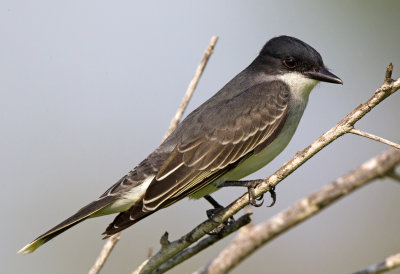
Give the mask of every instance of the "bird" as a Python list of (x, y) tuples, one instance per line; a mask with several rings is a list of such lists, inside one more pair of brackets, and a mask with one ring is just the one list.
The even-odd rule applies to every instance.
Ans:
[(320, 54), (313, 47), (294, 37), (283, 35), (270, 39), (251, 63), (210, 98), (188, 115), (166, 139), (146, 158), (113, 185), (97, 199), (80, 209), (73, 215), (38, 237), (21, 249), (18, 253), (29, 254), (51, 239), (84, 220), (110, 214), (118, 214), (104, 232), (105, 238), (123, 230), (159, 210), (165, 208), (186, 197), (198, 199), (204, 196), (215, 208), (222, 207), (209, 195), (223, 186), (241, 185), (248, 188), (250, 204), (258, 206), (253, 191), (258, 181), (241, 181), (239, 180), (263, 167), (275, 158), (288, 144), (295, 132), (308, 102), (310, 92), (320, 82), (343, 84), (342, 80), (327, 69)]

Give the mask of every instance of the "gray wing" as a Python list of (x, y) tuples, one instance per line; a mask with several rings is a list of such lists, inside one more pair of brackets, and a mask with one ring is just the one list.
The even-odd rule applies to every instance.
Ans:
[(239, 163), (242, 159), (260, 151), (272, 141), (279, 133), (283, 126), (287, 116), (288, 108), (288, 101), (290, 94), (287, 86), (279, 81), (274, 81), (254, 86), (224, 101), (198, 109), (185, 119), (170, 139), (176, 143), (171, 153), (161, 167), (145, 193), (143, 204), (143, 211), (153, 211), (171, 204), (199, 190), (209, 184)]
[(165, 147), (160, 146), (138, 165), (132, 170), (127, 174), (125, 175), (101, 195), (100, 198), (103, 198), (109, 196), (120, 196), (124, 194), (132, 189), (141, 185), (146, 178), (153, 176), (155, 176), (162, 165), (166, 160), (170, 154), (172, 150)]

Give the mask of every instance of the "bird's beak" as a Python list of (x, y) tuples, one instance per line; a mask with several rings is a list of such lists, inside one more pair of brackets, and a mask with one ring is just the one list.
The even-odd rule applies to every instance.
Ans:
[(310, 71), (305, 73), (308, 78), (320, 81), (338, 84), (343, 84), (342, 80), (338, 77), (332, 73), (328, 71), (324, 66), (317, 71)]

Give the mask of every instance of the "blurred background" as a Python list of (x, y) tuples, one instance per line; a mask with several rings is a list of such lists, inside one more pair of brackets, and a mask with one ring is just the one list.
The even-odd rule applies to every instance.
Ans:
[[(392, 61), (394, 65), (394, 79), (400, 76), (400, 41), (398, 15), (400, 5), (398, 1), (267, 1), (92, 1), (20, 1), (2, 0), (0, 12), (0, 151), (0, 178), (2, 189), (2, 215), (0, 255), (3, 273), (85, 273), (92, 265), (104, 243), (100, 235), (115, 216), (109, 216), (85, 221), (46, 244), (31, 255), (23, 256), (14, 254), (23, 246), (97, 197), (150, 153), (160, 142), (212, 35), (219, 35), (220, 39), (186, 114), (202, 103), (251, 62), (268, 39), (283, 34), (295, 36), (315, 47), (322, 55), (327, 66), (344, 81), (344, 86), (321, 83), (311, 94), (308, 107), (293, 139), (285, 151), (269, 165), (248, 178), (264, 178), (334, 125), (355, 107), (369, 98), (383, 81), (386, 67)], [(235, 269), (233, 273), (249, 271), (256, 273), (345, 273), (364, 267), (400, 250), (400, 185), (387, 179), (375, 182), (348, 196), (311, 219), (272, 241)], [(361, 163), (387, 149), (385, 145), (358, 136), (346, 135), (316, 155), (277, 187), (277, 204), (272, 208), (263, 207), (254, 209), (254, 219), (256, 223), (266, 220), (304, 196), (357, 167)], [(167, 230), (172, 241), (206, 219), (205, 211), (211, 207), (205, 200), (192, 201), (187, 199), (148, 218), (123, 232), (122, 237), (101, 273), (127, 273), (137, 267), (145, 258), (149, 247), (159, 251), (159, 238)], [(399, 142), (400, 94), (395, 94), (377, 107), (357, 124), (358, 128)], [(176, 268), (170, 273), (189, 273), (210, 261), (233, 238), (227, 238)], [(245, 190), (229, 188), (219, 191), (214, 197), (223, 205), (243, 194)]]

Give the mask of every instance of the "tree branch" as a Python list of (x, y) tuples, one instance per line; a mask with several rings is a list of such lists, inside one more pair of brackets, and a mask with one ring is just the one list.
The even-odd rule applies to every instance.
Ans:
[(400, 149), (400, 144), (397, 144), (393, 142), (380, 137), (357, 129), (354, 128), (350, 130), (350, 134), (351, 133), (368, 138), (385, 144), (391, 146), (395, 148)]
[(400, 150), (396, 149), (391, 149), (374, 158), (370, 159), (355, 170), (327, 185), (321, 189), (296, 202), (292, 207), (276, 215), (266, 222), (249, 228), (246, 232), (238, 235), (231, 244), (227, 247), (210, 263), (196, 273), (226, 273), (252, 254), (258, 249), (270, 241), (291, 228), (305, 221), (336, 201), (365, 185), (373, 180), (384, 176), (400, 163)]
[[(212, 36), (208, 46), (206, 50), (200, 63), (197, 68), (194, 76), (189, 85), (181, 103), (175, 114), (174, 118), (171, 120), (170, 125), (166, 133), (163, 138), (163, 141), (175, 130), (187, 107), (189, 103), (191, 98), (209, 59), (212, 54), (216, 44), (218, 40), (218, 36)], [(120, 238), (120, 233), (116, 233), (110, 237), (104, 245), (95, 263), (90, 270), (88, 274), (96, 274), (100, 271), (107, 259), (110, 253), (119, 240)]]
[[(363, 117), (377, 105), (400, 88), (400, 79), (394, 81), (390, 78), (392, 65), (390, 64), (386, 70), (385, 81), (383, 85), (375, 91), (374, 95), (367, 101), (356, 108), (335, 126), (315, 141), (307, 148), (297, 153), (294, 158), (284, 165), (276, 172), (265, 180), (255, 188), (255, 194), (257, 197), (268, 191), (271, 187), (275, 186), (322, 149), (341, 136), (349, 132), (354, 128), (354, 124)], [(174, 256), (202, 237), (244, 207), (249, 204), (249, 197), (247, 192), (213, 217), (213, 221), (207, 220), (179, 239), (162, 248), (159, 252), (154, 255), (141, 270), (140, 273), (149, 273), (157, 268), (166, 261)]]
[(104, 245), (99, 255), (94, 264), (89, 271), (89, 274), (95, 274), (99, 273), (114, 247), (119, 240), (120, 238), (120, 234), (118, 233), (111, 236)]
[(400, 266), (400, 253), (396, 254), (386, 258), (384, 261), (371, 265), (370, 266), (366, 268), (352, 273), (353, 274), (369, 274), (382, 273), (391, 270)]
[(208, 46), (200, 63), (198, 66), (194, 76), (190, 83), (179, 107), (173, 119), (171, 120), (169, 128), (166, 133), (163, 139), (164, 140), (174, 131), (182, 117), (185, 110), (189, 102), (206, 66), (210, 57), (212, 54), (215, 46), (218, 40), (218, 36), (212, 36)]
[(250, 214), (245, 214), (238, 219), (230, 225), (226, 225), (219, 233), (211, 235), (204, 239), (200, 241), (194, 246), (186, 249), (163, 264), (157, 269), (152, 273), (163, 273), (167, 271), (182, 262), (186, 260), (222, 239), (241, 228), (241, 227), (245, 226), (251, 222)]

